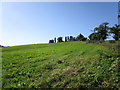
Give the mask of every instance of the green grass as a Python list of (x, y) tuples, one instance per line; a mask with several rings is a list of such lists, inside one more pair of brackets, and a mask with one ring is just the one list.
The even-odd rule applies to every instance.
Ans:
[(59, 87), (76, 88), (81, 88), (86, 87), (91, 88), (89, 87), (98, 88), (119, 88), (120, 86), (118, 82), (119, 78), (118, 67), (119, 59), (117, 52), (113, 51), (110, 49), (106, 47), (98, 45), (83, 43), (85, 42), (81, 42), (75, 41), (77, 42), (68, 42), (58, 43), (44, 44), (40, 44), (24, 45), (20, 46), (6, 47), (2, 48), (2, 84), (3, 88), (42, 88), (51, 87), (55, 88)]

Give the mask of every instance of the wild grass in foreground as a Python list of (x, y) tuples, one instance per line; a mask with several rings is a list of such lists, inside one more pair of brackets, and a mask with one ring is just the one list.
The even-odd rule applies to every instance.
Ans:
[(120, 58), (118, 52), (107, 47), (102, 46), (93, 44), (90, 44), (82, 42), (77, 41), (75, 42), (65, 42), (61, 43), (41, 44), (28, 45), (9, 47), (4, 47), (2, 50), (2, 84), (3, 88), (48, 88), (46, 87), (61, 88), (65, 87), (68, 88), (84, 88), (82, 87), (91, 88), (120, 88), (119, 79), (120, 81), (120, 75), (118, 66), (120, 65)]

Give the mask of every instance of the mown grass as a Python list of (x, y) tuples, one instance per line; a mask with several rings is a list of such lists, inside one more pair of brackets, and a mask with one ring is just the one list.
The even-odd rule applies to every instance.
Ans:
[(60, 43), (44, 44), (40, 44), (26, 45), (20, 46), (6, 47), (2, 48), (2, 87), (5, 88), (44, 88), (51, 87), (56, 88), (60, 87), (73, 88), (102, 88), (118, 88), (120, 87), (119, 80), (119, 76), (120, 76), (118, 67), (119, 61), (118, 52), (114, 51), (109, 48), (103, 46), (91, 44), (83, 43), (85, 42), (81, 42), (75, 41), (77, 42), (66, 42)]

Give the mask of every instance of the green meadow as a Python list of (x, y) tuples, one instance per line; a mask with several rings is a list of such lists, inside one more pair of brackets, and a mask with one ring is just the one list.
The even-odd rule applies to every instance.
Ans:
[(100, 44), (89, 43), (77, 41), (73, 41), (75, 42), (63, 42), (59, 43), (39, 44), (23, 45), (19, 46), (5, 47), (2, 48), (2, 87), (5, 88), (120, 88), (119, 79), (120, 81), (120, 75), (119, 71), (120, 63), (120, 59), (118, 51), (118, 46), (120, 46), (116, 43), (111, 43), (107, 42)]

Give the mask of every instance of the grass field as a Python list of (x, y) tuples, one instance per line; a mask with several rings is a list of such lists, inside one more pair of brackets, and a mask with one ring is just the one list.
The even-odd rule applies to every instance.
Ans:
[(50, 44), (37, 44), (25, 45), (9, 47), (3, 47), (2, 50), (2, 87), (5, 88), (42, 88), (51, 87), (55, 88), (59, 87), (59, 88), (63, 87), (70, 88), (92, 88), (90, 87), (97, 88), (120, 88), (119, 80), (120, 80), (119, 66), (120, 62), (119, 61), (120, 59), (119, 54), (117, 50), (117, 46), (110, 44), (101, 45), (91, 44), (83, 42), (76, 41), (74, 42), (52, 43)]

